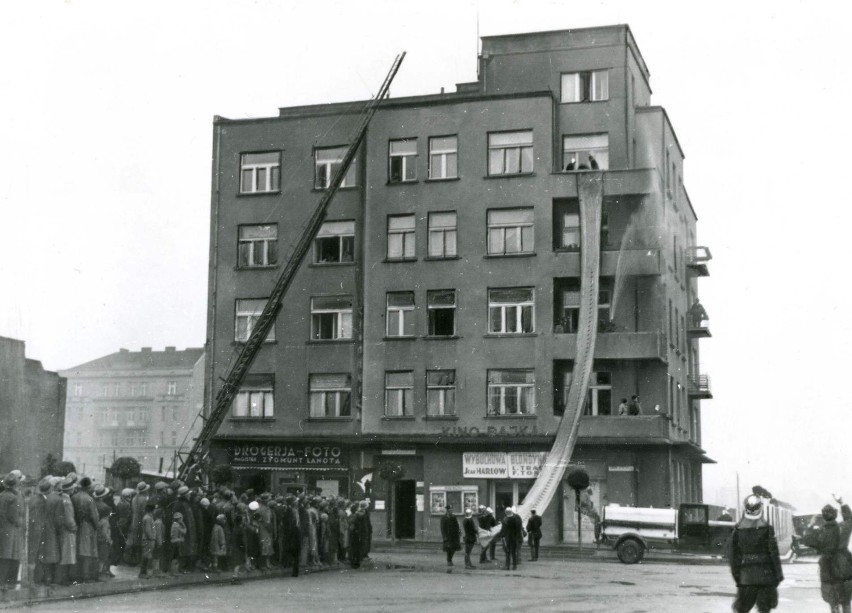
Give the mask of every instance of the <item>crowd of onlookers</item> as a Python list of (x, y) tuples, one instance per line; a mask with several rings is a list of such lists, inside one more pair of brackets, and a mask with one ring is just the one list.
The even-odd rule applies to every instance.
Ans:
[(179, 480), (157, 482), (152, 486), (145, 482), (117, 493), (85, 476), (43, 477), (27, 496), (22, 490), (23, 475), (17, 470), (4, 477), (0, 494), (0, 582), (5, 590), (16, 583), (25, 549), (32, 582), (45, 585), (104, 581), (115, 576), (113, 567), (122, 564), (139, 568), (139, 577), (196, 572), (220, 573), (228, 570), (237, 578), (241, 572), (289, 567), (295, 577), (301, 569), (314, 569), (346, 562), (357, 569), (363, 559), (369, 557), (372, 533), (367, 501), (353, 502), (343, 498), (259, 493), (249, 490), (239, 495), (224, 486), (212, 489), (190, 487)]

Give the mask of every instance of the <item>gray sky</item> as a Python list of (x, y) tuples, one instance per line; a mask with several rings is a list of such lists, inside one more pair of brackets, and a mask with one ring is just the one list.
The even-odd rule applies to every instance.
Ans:
[(391, 90), (392, 96), (433, 93), (476, 78), (477, 13), (480, 36), (629, 23), (652, 74), (653, 103), (665, 106), (687, 155), (684, 180), (699, 217), (699, 241), (712, 249), (711, 278), (699, 280), (699, 293), (710, 315), (713, 338), (702, 342), (702, 370), (712, 377), (715, 399), (704, 403), (704, 447), (719, 464), (705, 469), (705, 500), (723, 502), (716, 490), (733, 486), (739, 470), (743, 493), (755, 482), (808, 511), (834, 492), (852, 494), (852, 463), (846, 458), (850, 404), (846, 388), (852, 295), (847, 287), (851, 211), (839, 186), (848, 169), (850, 134), (849, 9), (839, 2), (663, 2), (455, 1), (145, 2), (8, 0), (0, 4), (0, 208), (0, 334), (26, 340), (28, 354), (51, 369), (66, 368), (125, 347), (203, 346), (205, 332), (212, 118), (271, 116), (279, 106), (365, 99), (375, 92), (398, 51), (409, 52)]

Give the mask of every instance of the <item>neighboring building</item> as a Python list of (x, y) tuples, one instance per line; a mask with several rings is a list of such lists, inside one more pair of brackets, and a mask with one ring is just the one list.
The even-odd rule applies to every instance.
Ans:
[(65, 392), (66, 380), (55, 372), (45, 371), (39, 361), (25, 358), (25, 342), (0, 336), (0, 423), (4, 424), (0, 431), (0, 474), (5, 474), (14, 469), (21, 470), (26, 476), (38, 478), (45, 459), (49, 453), (59, 461), (63, 456), (63, 431), (65, 415)]
[(176, 452), (186, 440), (187, 447), (200, 430), (204, 379), (204, 349), (190, 348), (178, 352), (174, 347), (166, 347), (164, 351), (154, 351), (149, 347), (144, 347), (138, 352), (123, 350), (60, 372), (67, 378), (67, 415), (65, 433), (65, 459), (72, 461), (79, 471), (102, 481), (105, 477), (105, 471), (117, 457), (128, 456), (136, 458), (145, 471), (162, 473), (172, 470)]
[[(406, 474), (396, 489), (396, 535), (401, 538), (440, 539), (437, 517), (448, 501), (462, 514), (465, 506), (487, 503), (498, 512), (523, 500), (560, 423), (576, 350), (581, 261), (578, 182), (591, 178), (603, 183), (599, 324), (592, 380), (572, 462), (584, 466), (592, 479), (592, 502), (661, 507), (702, 499), (702, 463), (710, 462), (701, 447), (701, 399), (711, 398), (708, 379), (701, 373), (697, 339), (709, 336), (705, 313), (697, 308), (697, 276), (707, 275), (708, 250), (696, 244), (696, 216), (683, 184), (683, 153), (664, 109), (650, 104), (649, 72), (627, 25), (483, 38), (478, 82), (459, 84), (456, 92), (386, 100), (370, 124), (366, 139), (334, 200), (310, 256), (297, 273), (275, 324), (216, 439), (213, 454), (238, 468), (242, 486), (278, 490), (313, 488), (352, 496), (370, 477), (377, 535), (386, 534), (389, 489), (374, 470), (386, 459), (402, 465)], [(210, 396), (218, 391), (236, 352), (248, 335), (359, 121), (363, 102), (282, 108), (277, 117), (247, 120), (215, 119), (207, 381)], [(573, 492), (566, 485), (544, 513), (545, 543), (576, 539)], [(640, 395), (641, 415), (618, 416), (619, 399)]]

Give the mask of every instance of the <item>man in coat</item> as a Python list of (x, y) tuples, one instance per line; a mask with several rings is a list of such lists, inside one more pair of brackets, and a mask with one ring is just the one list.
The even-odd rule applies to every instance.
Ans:
[(98, 545), (97, 538), (99, 518), (96, 504), (92, 496), (92, 480), (84, 475), (79, 482), (79, 489), (71, 498), (77, 525), (77, 578), (78, 582), (99, 581), (98, 570)]
[(132, 514), (130, 528), (125, 547), (125, 560), (132, 564), (136, 564), (140, 560), (141, 554), (142, 528), (142, 521), (150, 494), (150, 485), (142, 481), (137, 484), (136, 491), (131, 501), (131, 508)]
[(256, 513), (258, 526), (258, 537), (260, 549), (260, 560), (259, 565), (262, 570), (271, 570), (270, 561), (273, 554), (273, 514), (268, 504), (271, 499), (271, 495), (267, 492), (263, 492), (260, 496), (258, 500), (259, 507)]
[(538, 561), (539, 546), (542, 535), (541, 527), (542, 525), (542, 520), (540, 516), (538, 516), (536, 510), (531, 510), (531, 515), (527, 523), (528, 542), (531, 549), (531, 556), (530, 561)]
[(28, 552), (28, 562), (33, 582), (37, 584), (45, 585), (49, 584), (51, 577), (44, 562), (50, 546), (48, 542), (49, 536), (46, 513), (47, 503), (47, 495), (52, 489), (49, 476), (42, 479), (38, 484), (37, 491), (30, 496), (29, 503)]
[(452, 511), (453, 506), (448, 504), (445, 508), (445, 514), (441, 517), (440, 526), (442, 538), (442, 548), (446, 555), (448, 572), (452, 571), (448, 568), (453, 566), (452, 558), (455, 552), (461, 549), (460, 541), (461, 533), (458, 521)]
[(57, 570), (56, 582), (61, 585), (68, 585), (72, 582), (77, 559), (77, 547), (76, 543), (77, 533), (77, 524), (75, 518), (74, 508), (70, 496), (76, 489), (77, 475), (70, 472), (60, 483), (56, 485), (60, 493), (60, 506), (56, 509), (57, 515), (53, 518), (55, 524), (58, 528), (58, 540), (60, 544), (60, 558)]
[(852, 555), (849, 551), (848, 546), (852, 529), (852, 511), (849, 506), (843, 503), (841, 498), (835, 498), (841, 506), (842, 522), (836, 522), (837, 512), (833, 506), (827, 504), (822, 510), (824, 524), (821, 528), (816, 526), (808, 530), (802, 538), (803, 543), (817, 550), (820, 554), (819, 568), (822, 598), (830, 607), (832, 613), (850, 613), (852, 598)]
[(18, 490), (19, 482), (15, 474), (9, 473), (3, 480), (4, 489), (0, 495), (0, 586), (3, 590), (14, 587), (17, 581), (18, 570), (22, 554), (22, 546), (23, 508)]
[(180, 546), (180, 556), (183, 561), (183, 571), (190, 571), (194, 568), (195, 558), (197, 554), (197, 547), (194, 515), (190, 498), (190, 492), (188, 486), (182, 485), (177, 490), (178, 499), (175, 505), (174, 510), (181, 513), (186, 529), (186, 534), (183, 541)]
[(523, 541), (524, 531), (521, 518), (515, 514), (513, 507), (507, 507), (505, 511), (505, 516), (501, 523), (501, 527), (500, 536), (503, 542), (505, 554), (505, 569), (509, 571), (511, 563), (511, 570), (516, 570), (518, 565), (519, 551), (521, 545)]
[(737, 595), (732, 609), (737, 613), (747, 613), (756, 605), (760, 613), (765, 613), (777, 607), (778, 603), (777, 585), (784, 579), (774, 529), (764, 520), (762, 500), (757, 496), (751, 495), (746, 498), (744, 506), (744, 515), (731, 536), (729, 562), (732, 575), (737, 586)]
[(472, 563), (470, 555), (478, 539), (478, 535), (476, 523), (473, 517), (472, 509), (468, 508), (465, 511), (465, 518), (462, 523), (463, 525), (465, 558), (465, 569), (473, 569), (477, 568)]
[(131, 500), (136, 491), (131, 488), (124, 488), (120, 494), (120, 499), (116, 506), (114, 529), (111, 536), (113, 541), (111, 554), (110, 563), (115, 566), (120, 564), (124, 555), (125, 548), (130, 532), (132, 520), (132, 513)]
[(60, 541), (62, 525), (62, 501), (58, 488), (63, 479), (59, 477), (50, 477), (49, 482), (50, 489), (46, 495), (45, 512), (45, 547), (42, 559), (45, 575), (45, 584), (53, 584), (56, 580), (56, 574), (61, 555), (61, 545)]

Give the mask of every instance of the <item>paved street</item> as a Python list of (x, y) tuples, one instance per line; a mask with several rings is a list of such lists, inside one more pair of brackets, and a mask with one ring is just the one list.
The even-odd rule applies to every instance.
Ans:
[[(434, 611), (494, 612), (499, 611), (566, 611), (636, 613), (702, 613), (729, 612), (734, 590), (726, 567), (719, 565), (684, 565), (651, 562), (629, 567), (613, 561), (545, 560), (534, 563), (525, 562), (516, 573), (489, 567), (463, 571), (463, 559), (457, 559), (453, 574), (447, 574), (438, 551), (431, 555), (426, 552), (406, 553), (377, 553), (370, 568), (327, 571), (296, 578), (247, 581), (242, 584), (184, 588), (38, 605), (36, 611), (140, 612), (145, 611), (344, 611), (351, 613), (390, 611), (419, 613)], [(782, 585), (779, 610), (799, 613), (824, 612), (827, 608), (820, 599), (816, 564), (805, 562), (785, 566), (786, 580)]]

